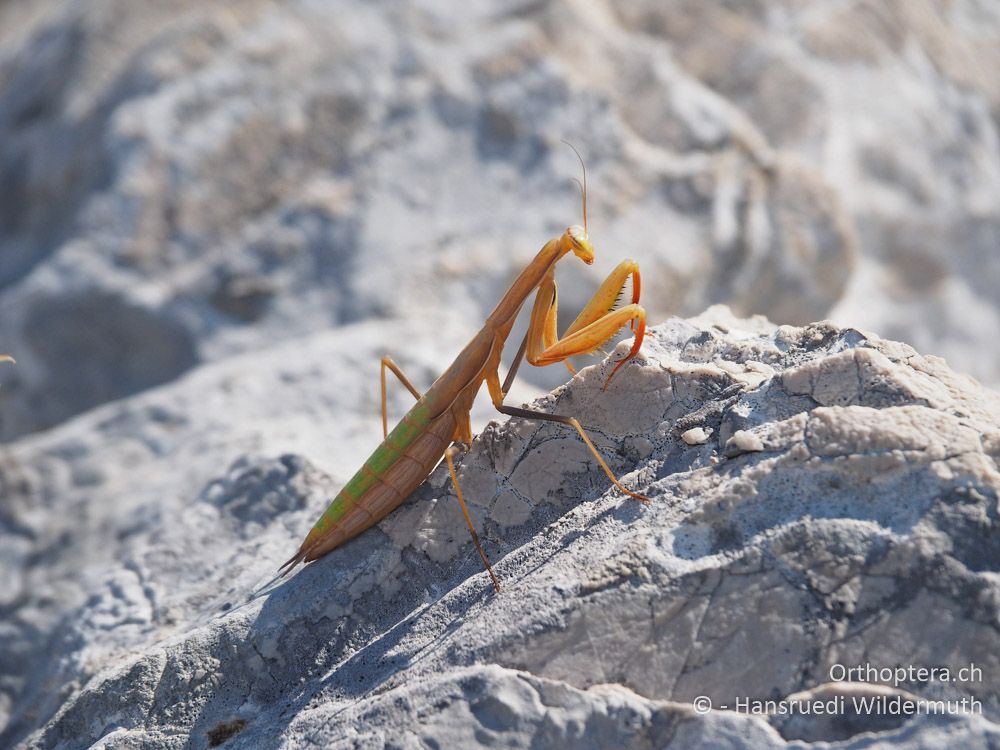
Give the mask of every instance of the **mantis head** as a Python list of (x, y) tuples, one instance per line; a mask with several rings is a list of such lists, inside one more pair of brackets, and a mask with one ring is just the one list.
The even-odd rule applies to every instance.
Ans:
[(593, 247), (588, 238), (586, 230), (582, 227), (578, 225), (574, 225), (567, 228), (564, 237), (568, 242), (575, 255), (589, 265), (594, 262), (595, 255)]

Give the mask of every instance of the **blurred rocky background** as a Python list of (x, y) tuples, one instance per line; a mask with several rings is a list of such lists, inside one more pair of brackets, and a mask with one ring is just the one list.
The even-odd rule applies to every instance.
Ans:
[[(591, 269), (569, 259), (559, 268), (560, 302), (570, 319), (603, 276), (624, 256), (639, 260), (650, 323), (724, 302), (738, 315), (763, 314), (775, 323), (799, 325), (824, 318), (907, 342), (994, 387), (1000, 382), (1000, 7), (990, 0), (747, 0), (743, 2), (563, 0), (432, 2), (0, 0), (0, 351), (16, 356), (17, 366), (0, 365), (0, 598), (0, 738), (18, 739), (47, 721), (59, 702), (38, 702), (38, 694), (68, 694), (138, 641), (117, 633), (107, 651), (78, 650), (88, 636), (63, 628), (107, 586), (143, 602), (150, 570), (131, 559), (131, 535), (170, 526), (168, 507), (178, 512), (247, 456), (305, 455), (337, 487), (379, 438), (377, 361), (388, 350), (422, 389), (480, 325), (507, 284), (546, 240), (582, 220), (573, 143), (587, 160), (590, 230), (599, 257)], [(566, 370), (523, 368), (518, 392), (525, 400), (565, 381)], [(147, 619), (164, 628), (164, 614), (153, 604)], [(402, 393), (391, 398), (397, 415), (407, 403)], [(477, 430), (492, 413), (477, 411)]]
[[(3, 371), (2, 430), (6, 440), (53, 425), (90, 407), (169, 381), (196, 365), (350, 322), (415, 316), (466, 335), (474, 331), (510, 279), (547, 239), (580, 220), (576, 158), (559, 140), (574, 142), (590, 167), (590, 231), (600, 257), (594, 269), (561, 268), (566, 308), (581, 305), (594, 283), (623, 256), (640, 260), (651, 321), (725, 302), (738, 314), (763, 313), (775, 322), (798, 324), (827, 317), (909, 342), (989, 384), (1000, 382), (1000, 134), (1000, 7), (994, 2), (901, 0), (841, 2), (479, 2), (463, 3), (175, 2), (6, 0), (0, 4), (0, 340), (20, 363)], [(525, 373), (547, 388), (559, 380)]]

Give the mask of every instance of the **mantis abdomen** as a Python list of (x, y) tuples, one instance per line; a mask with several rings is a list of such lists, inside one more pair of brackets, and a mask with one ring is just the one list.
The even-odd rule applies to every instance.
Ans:
[(312, 528), (292, 561), (309, 562), (319, 558), (378, 522), (403, 502), (424, 480), (441, 459), (453, 440), (457, 422), (450, 409), (433, 418), (429, 405), (422, 399), (404, 417), (341, 490)]

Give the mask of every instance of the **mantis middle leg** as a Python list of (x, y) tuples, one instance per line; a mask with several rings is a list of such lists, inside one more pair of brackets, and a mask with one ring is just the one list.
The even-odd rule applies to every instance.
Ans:
[[(539, 286), (528, 330), (502, 386), (497, 372), (487, 375), (487, 385), (494, 405), (500, 413), (510, 416), (556, 422), (572, 426), (578, 433), (604, 472), (617, 489), (641, 502), (648, 503), (649, 499), (624, 487), (601, 456), (580, 423), (576, 418), (509, 406), (503, 403), (522, 358), (526, 355), (531, 364), (542, 365), (563, 361), (572, 356), (592, 352), (630, 321), (636, 333), (635, 341), (628, 355), (616, 364), (604, 385), (605, 390), (618, 369), (638, 352), (642, 342), (645, 326), (645, 310), (637, 304), (640, 288), (639, 268), (635, 261), (625, 260), (612, 272), (567, 330), (562, 339), (557, 338), (557, 294), (554, 278), (549, 274)], [(618, 310), (611, 310), (630, 274), (633, 280), (633, 303)]]

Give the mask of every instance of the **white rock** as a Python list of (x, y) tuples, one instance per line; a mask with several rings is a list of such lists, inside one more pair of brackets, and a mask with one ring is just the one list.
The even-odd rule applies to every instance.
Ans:
[(764, 444), (759, 435), (747, 430), (737, 430), (727, 442), (725, 448), (727, 455), (733, 456), (743, 453), (764, 451)]
[[(371, 327), (286, 344), (269, 356), (224, 360), (160, 389), (103, 407), (10, 448), (4, 476), (27, 478), (7, 497), (46, 555), (5, 542), (19, 595), (4, 654), (7, 684), (16, 686), (6, 738), (59, 749), (100, 742), (158, 745), (181, 732), (197, 747), (230, 733), (236, 745), (379, 743), (389, 736), (420, 735), (443, 745), (524, 743), (544, 730), (560, 746), (588, 726), (579, 742), (603, 746), (637, 743), (680, 748), (735, 737), (729, 747), (785, 747), (801, 738), (859, 746), (874, 734), (888, 747), (989, 743), (1000, 737), (1000, 652), (995, 510), (1000, 478), (990, 436), (1000, 416), (1000, 396), (895, 343), (826, 325), (712, 334), (706, 360), (765, 356), (775, 374), (755, 389), (718, 366), (684, 366), (676, 359), (708, 330), (674, 319), (648, 331), (648, 358), (623, 368), (611, 389), (601, 391), (608, 364), (588, 369), (535, 406), (579, 417), (617, 474), (654, 501), (647, 507), (619, 495), (562, 424), (495, 422), (478, 437), (458, 468), (478, 496), (469, 505), (505, 590), (495, 596), (475, 554), (447, 481), (430, 481), (378, 526), (249, 603), (243, 601), (291, 552), (343, 479), (352, 464), (330, 446), (378, 442), (377, 420), (352, 392), (326, 405), (328, 439), (296, 441), (292, 437), (355, 352), (345, 341), (371, 341)], [(930, 716), (901, 720), (851, 713), (850, 722), (731, 713), (737, 703), (813, 694), (839, 665), (980, 667), (981, 680), (906, 682), (897, 686), (922, 700), (980, 701), (982, 716), (954, 716), (945, 734)], [(678, 448), (695, 429), (740, 448), (710, 457)], [(114, 458), (133, 445), (152, 446), (123, 465)], [(283, 439), (302, 452), (269, 459)], [(700, 716), (692, 706), (701, 695), (718, 709)], [(678, 723), (669, 736), (660, 734), (663, 721)], [(876, 370), (859, 379), (857, 362)]]
[(706, 443), (709, 438), (709, 433), (703, 428), (698, 427), (687, 430), (681, 435), (681, 439), (688, 445), (700, 445)]

